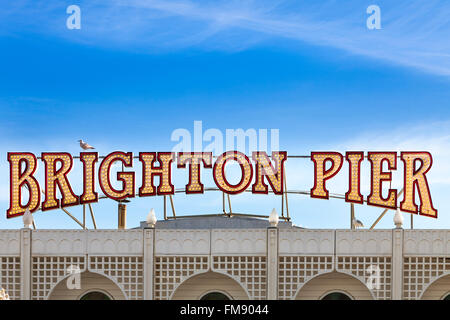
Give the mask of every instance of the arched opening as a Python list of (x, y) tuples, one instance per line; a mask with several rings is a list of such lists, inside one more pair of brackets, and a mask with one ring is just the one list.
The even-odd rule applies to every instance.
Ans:
[(352, 300), (352, 298), (348, 295), (345, 293), (339, 291), (336, 291), (325, 294), (321, 299), (322, 300)]
[(94, 290), (86, 293), (83, 293), (79, 300), (112, 300), (112, 299), (109, 295), (104, 292), (98, 290)]
[[(249, 298), (246, 292), (240, 284), (229, 276), (219, 273), (210, 271), (205, 273), (199, 274), (187, 279), (178, 286), (172, 296), (172, 300), (197, 300), (202, 299), (206, 296), (208, 299), (213, 298), (224, 298), (216, 293), (219, 293), (223, 295), (229, 300), (248, 300)], [(211, 293), (215, 294), (208, 296)]]
[(422, 295), (421, 299), (426, 300), (450, 300), (450, 294), (449, 290), (450, 286), (450, 274), (448, 274), (437, 279), (428, 285)]
[(199, 299), (202, 300), (223, 300), (221, 301), (228, 300), (232, 300), (226, 294), (218, 291), (213, 291), (205, 294)]
[[(87, 271), (79, 274), (79, 280), (70, 279), (67, 277), (63, 279), (53, 287), (48, 297), (49, 300), (100, 300), (105, 300), (105, 296), (109, 297), (109, 300), (125, 300), (126, 298), (122, 290), (114, 281), (103, 275), (96, 273)], [(67, 281), (71, 282), (69, 286)]]
[(297, 300), (342, 300), (346, 299), (365, 300), (372, 300), (373, 297), (366, 285), (356, 278), (348, 274), (334, 271), (317, 276), (306, 282), (299, 290), (295, 298)]

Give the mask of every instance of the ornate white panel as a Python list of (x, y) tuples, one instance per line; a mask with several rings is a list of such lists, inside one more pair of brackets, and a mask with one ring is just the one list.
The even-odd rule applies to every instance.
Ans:
[(287, 256), (280, 256), (278, 268), (279, 268), (278, 279), (278, 296), (280, 300), (294, 299), (299, 287), (312, 278), (320, 274), (331, 272), (333, 269), (333, 256), (319, 256), (289, 255)]
[(392, 255), (392, 230), (336, 230), (336, 255), (358, 255), (367, 256)]
[(155, 255), (177, 254), (182, 255), (202, 255), (210, 253), (210, 231), (201, 229), (195, 230), (156, 230), (155, 239)]
[(93, 255), (143, 255), (143, 234), (142, 230), (89, 230), (87, 233), (87, 244), (88, 254)]
[(20, 230), (0, 230), (0, 256), (12, 256), (10, 255), (19, 256), (20, 254)]
[(211, 254), (215, 255), (228, 254), (242, 254), (255, 255), (266, 254), (267, 250), (267, 229), (213, 229), (211, 236), (212, 241), (211, 250)]
[(168, 300), (179, 285), (184, 281), (194, 275), (208, 271), (210, 265), (208, 256), (164, 256), (159, 256), (155, 257), (154, 282), (154, 300)]
[(86, 233), (82, 230), (35, 230), (32, 234), (32, 255), (47, 255), (45, 256), (54, 255), (66, 256), (73, 255), (81, 255), (85, 253)]
[(267, 299), (267, 264), (265, 256), (231, 256), (228, 255), (224, 256), (213, 256), (212, 267), (213, 271), (214, 271), (226, 274), (230, 276), (239, 283), (246, 286), (251, 299), (260, 300)]
[(334, 253), (334, 230), (319, 230), (297, 229), (279, 229), (279, 255), (329, 255)]
[(450, 255), (450, 230), (404, 230), (404, 255)]

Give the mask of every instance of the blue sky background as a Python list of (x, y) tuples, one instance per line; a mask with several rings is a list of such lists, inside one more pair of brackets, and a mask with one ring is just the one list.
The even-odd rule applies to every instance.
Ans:
[[(430, 172), (429, 181), (435, 206), (439, 211), (439, 218), (415, 217), (415, 228), (450, 228), (450, 59), (450, 3), (445, 1), (234, 1), (16, 1), (0, 3), (0, 212), (0, 228), (17, 228), (22, 226), (21, 218), (6, 220), (9, 192), (7, 151), (66, 151), (76, 155), (80, 151), (76, 140), (84, 139), (96, 147), (101, 156), (116, 150), (133, 151), (168, 151), (175, 145), (169, 138), (176, 128), (192, 129), (194, 120), (202, 120), (204, 129), (273, 128), (280, 130), (280, 148), (291, 154), (307, 154), (314, 150), (351, 150), (376, 151), (428, 150), (434, 155), (434, 164)], [(341, 200), (315, 200), (305, 196), (290, 196), (290, 212), (295, 224), (312, 228), (347, 228), (349, 224), (349, 205)], [(221, 211), (221, 193), (198, 196), (175, 196), (177, 214), (216, 213)], [(267, 215), (273, 207), (280, 209), (279, 197), (240, 195), (232, 197), (234, 211)], [(312, 187), (312, 161), (288, 159), (288, 188), (308, 190)], [(136, 198), (128, 205), (128, 227), (135, 227), (154, 206), (158, 217), (162, 218), (162, 200), (158, 198)], [(77, 228), (75, 224), (59, 210), (35, 213), (37, 228)], [(110, 199), (94, 205), (99, 227), (115, 228), (117, 224), (116, 203)], [(66, 29), (66, 7), (72, 4), (81, 6), (81, 30)], [(381, 7), (382, 30), (368, 30), (366, 7), (375, 3)], [(381, 212), (380, 208), (357, 206), (357, 217), (369, 227)], [(347, 191), (346, 165), (329, 187), (331, 192), (343, 193)], [(80, 164), (76, 161), (71, 177), (76, 191), (80, 191)], [(364, 165), (362, 193), (368, 195), (369, 167)], [(392, 213), (388, 213), (378, 226), (392, 229)], [(186, 180), (183, 172), (177, 172), (176, 187), (181, 188)], [(401, 188), (402, 170), (394, 174), (394, 186)], [(212, 186), (211, 170), (204, 172), (206, 185)], [(76, 217), (81, 218), (81, 207), (69, 209)], [(409, 215), (405, 213), (405, 227), (409, 227)]]

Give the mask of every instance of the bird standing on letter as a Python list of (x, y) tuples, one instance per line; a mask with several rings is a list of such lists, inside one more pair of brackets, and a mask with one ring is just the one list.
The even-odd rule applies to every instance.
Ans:
[(82, 141), (84, 140), (79, 140), (80, 147), (84, 150), (95, 149), (95, 148), (90, 145), (86, 142)]

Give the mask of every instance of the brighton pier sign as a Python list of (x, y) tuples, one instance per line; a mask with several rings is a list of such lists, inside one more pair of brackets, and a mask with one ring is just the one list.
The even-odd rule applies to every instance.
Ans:
[[(115, 163), (122, 163), (124, 167), (132, 168), (134, 158), (132, 153), (116, 151), (102, 158), (96, 175), (95, 168), (100, 156), (95, 152), (82, 152), (79, 157), (83, 170), (83, 194), (77, 195), (73, 192), (68, 176), (73, 166), (73, 158), (71, 154), (63, 152), (53, 153), (43, 153), (39, 156), (45, 167), (44, 200), (41, 204), (41, 188), (35, 176), (37, 165), (37, 158), (33, 153), (23, 152), (10, 152), (7, 156), (10, 167), (10, 206), (6, 213), (8, 218), (23, 215), (27, 208), (32, 212), (39, 210), (43, 211), (76, 205), (97, 202), (99, 198), (95, 189), (96, 179), (104, 195), (116, 201), (134, 197), (136, 185), (135, 172), (127, 171), (119, 171), (116, 178), (121, 184), (120, 190), (114, 189), (111, 177), (111, 166)], [(433, 206), (426, 175), (433, 163), (431, 153), (424, 152), (368, 152), (366, 156), (361, 152), (345, 152), (345, 161), (343, 153), (331, 152), (311, 152), (310, 158), (314, 164), (314, 182), (309, 195), (314, 198), (329, 199), (329, 193), (325, 183), (339, 172), (346, 160), (349, 169), (348, 190), (345, 195), (345, 201), (361, 204), (365, 201), (370, 205), (393, 209), (398, 207), (398, 193), (396, 189), (389, 189), (387, 197), (382, 197), (382, 183), (392, 181), (392, 171), (397, 169), (397, 158), (402, 160), (404, 168), (403, 198), (398, 208), (404, 211), (437, 218), (437, 211)], [(189, 172), (189, 180), (185, 187), (186, 194), (200, 194), (204, 192), (204, 187), (201, 181), (201, 167), (212, 169), (213, 180), (221, 191), (228, 194), (239, 194), (251, 186), (252, 193), (261, 194), (269, 194), (269, 187), (273, 193), (279, 195), (283, 194), (284, 178), (284, 164), (287, 159), (287, 151), (272, 152), (271, 157), (265, 152), (252, 152), (251, 159), (240, 151), (228, 151), (217, 157), (214, 162), (212, 152), (140, 152), (138, 158), (142, 165), (142, 179), (138, 191), (139, 197), (174, 194), (175, 190), (172, 180), (172, 164), (176, 161), (177, 169), (186, 168)], [(360, 191), (360, 179), (361, 163), (366, 157), (370, 163), (371, 167), (371, 180), (370, 193), (365, 200)], [(231, 185), (225, 174), (226, 163), (237, 163), (241, 170), (240, 182)], [(28, 190), (27, 204), (22, 204), (22, 190), (26, 186)], [(416, 205), (416, 192), (419, 196), (420, 206)], [(383, 163), (387, 163), (388, 171), (383, 170)], [(159, 178), (158, 185), (154, 184), (155, 176)], [(57, 198), (58, 189), (62, 199)]]

